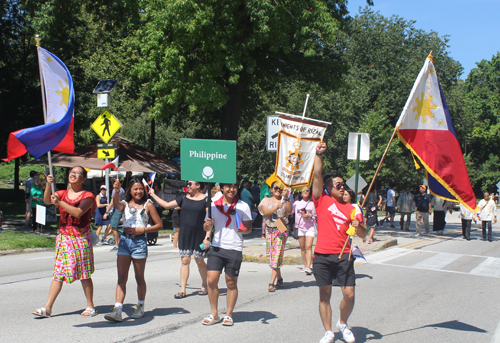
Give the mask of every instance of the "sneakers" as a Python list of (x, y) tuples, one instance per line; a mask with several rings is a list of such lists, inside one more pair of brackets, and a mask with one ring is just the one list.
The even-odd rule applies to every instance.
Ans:
[(347, 324), (342, 324), (341, 325), (340, 320), (338, 320), (336, 325), (337, 329), (341, 332), (345, 341), (349, 343), (355, 342), (355, 338), (353, 334), (350, 329), (349, 329)]
[(119, 250), (118, 249), (118, 247), (114, 246), (110, 251), (110, 252), (115, 251)]
[(144, 305), (137, 305), (136, 304), (135, 309), (134, 313), (130, 316), (133, 318), (140, 318), (144, 316)]
[(334, 341), (334, 333), (331, 331), (326, 331), (324, 337), (318, 342), (321, 343), (333, 343)]
[(310, 268), (306, 268), (304, 271), (306, 275), (310, 275), (313, 274), (312, 270)]
[(114, 307), (112, 313), (109, 313), (104, 316), (105, 319), (111, 321), (121, 322), (122, 320), (122, 310), (117, 309), (119, 308)]
[(428, 238), (429, 237), (431, 237), (433, 236), (429, 233), (427, 233)]
[(421, 235), (417, 233), (415, 236), (416, 237), (420, 237)]

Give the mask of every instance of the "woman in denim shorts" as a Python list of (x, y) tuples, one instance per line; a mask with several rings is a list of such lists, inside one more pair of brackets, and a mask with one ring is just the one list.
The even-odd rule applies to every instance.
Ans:
[[(137, 283), (138, 303), (131, 318), (141, 318), (144, 314), (144, 304), (146, 292), (146, 286), (144, 274), (147, 256), (147, 247), (146, 232), (154, 232), (162, 229), (162, 223), (158, 214), (153, 204), (149, 199), (142, 182), (136, 179), (132, 179), (126, 193), (124, 201), (119, 201), (120, 182), (117, 178), (113, 186), (116, 191), (113, 200), (114, 207), (123, 214), (123, 234), (120, 240), (117, 256), (118, 282), (116, 290), (116, 302), (112, 313), (106, 314), (105, 319), (112, 321), (122, 321), (122, 308), (126, 293), (126, 285), (129, 272), (130, 264), (133, 263), (135, 275)], [(154, 226), (148, 226), (149, 217), (153, 220)]]

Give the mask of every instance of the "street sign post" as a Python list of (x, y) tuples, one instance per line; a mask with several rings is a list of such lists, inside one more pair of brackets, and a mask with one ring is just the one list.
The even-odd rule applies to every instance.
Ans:
[(116, 149), (112, 148), (108, 148), (110, 149), (97, 149), (97, 158), (102, 159), (114, 159), (116, 156)]
[(277, 150), (277, 141), (278, 133), (280, 129), (280, 121), (279, 116), (268, 116), (267, 119), (267, 128), (266, 143), (266, 147), (267, 151), (272, 152), (276, 152)]
[(115, 135), (117, 131), (121, 128), (122, 124), (118, 119), (107, 110), (106, 110), (92, 123), (91, 127), (102, 140), (107, 144), (111, 138)]
[(201, 182), (211, 182), (236, 183), (236, 141), (214, 140), (188, 139), (180, 139), (181, 153), (181, 180), (191, 180)]

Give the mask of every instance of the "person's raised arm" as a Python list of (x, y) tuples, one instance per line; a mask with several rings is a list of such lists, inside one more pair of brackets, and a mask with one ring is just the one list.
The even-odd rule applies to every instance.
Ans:
[(46, 180), (47, 186), (45, 187), (43, 200), (46, 205), (50, 205), (52, 204), (51, 197), (52, 193), (52, 189), (51, 184), (54, 183), (54, 178), (52, 175), (48, 175), (46, 178)]
[(149, 188), (149, 194), (159, 205), (165, 209), (172, 209), (178, 207), (178, 204), (176, 200), (171, 200), (173, 201), (168, 202), (162, 199), (157, 195), (155, 193), (153, 189), (151, 188)]
[(323, 155), (327, 148), (326, 143), (322, 142), (317, 144), (316, 150), (316, 154), (314, 164), (313, 174), (314, 178), (312, 190), (312, 193), (315, 199), (318, 199), (321, 195), (323, 191), (323, 176), (322, 178), (323, 170)]

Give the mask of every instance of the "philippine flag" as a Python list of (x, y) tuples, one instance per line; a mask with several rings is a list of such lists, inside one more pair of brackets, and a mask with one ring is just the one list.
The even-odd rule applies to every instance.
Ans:
[(476, 199), (473, 191), (465, 164), (461, 148), (457, 139), (456, 135), (442, 90), (437, 77), (436, 70), (433, 64), (432, 55), (429, 55), (415, 82), (412, 90), (396, 126), (397, 133), (400, 139), (405, 145), (420, 161), (426, 170), (429, 188), (431, 193), (441, 198), (460, 202), (470, 210), (474, 211), (476, 207)]
[(28, 152), (36, 159), (40, 158), (49, 151), (53, 150), (69, 154), (74, 153), (74, 108), (75, 98), (72, 78), (70, 72), (61, 60), (45, 49), (37, 47), (40, 70), (42, 90), (46, 100), (46, 124), (30, 128), (23, 129), (10, 133), (8, 138), (7, 149), (8, 157), (3, 161), (7, 161), (23, 155)]
[(235, 218), (237, 229), (243, 230), (245, 231), (246, 229), (243, 223), (243, 222), (238, 214), (238, 213), (236, 210)]
[(118, 170), (119, 161), (119, 157), (118, 155), (115, 159), (108, 163), (102, 166), (101, 169), (104, 170), (110, 168), (114, 170)]

